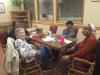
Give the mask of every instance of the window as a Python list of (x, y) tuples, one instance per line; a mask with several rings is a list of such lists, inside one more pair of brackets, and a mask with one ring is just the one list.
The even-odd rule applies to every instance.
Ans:
[(80, 23), (82, 23), (83, 13), (83, 4), (84, 0), (24, 0), (25, 3), (24, 4), (25, 10), (30, 10), (31, 12), (33, 22), (40, 23), (44, 23), (48, 24), (47, 23), (51, 24), (55, 23), (53, 24), (64, 24), (64, 21), (70, 20)]
[(59, 20), (70, 20), (74, 21), (78, 20), (82, 20), (83, 4), (83, 0), (58, 0), (58, 12)]
[(39, 4), (39, 11), (38, 9), (39, 13), (39, 19), (42, 20), (53, 20), (53, 16), (52, 11), (53, 13), (52, 4), (52, 0), (38, 0)]
[(35, 11), (34, 6), (34, 0), (24, 0), (24, 8), (25, 10), (29, 10), (31, 14), (31, 17), (34, 21), (35, 19), (35, 14), (34, 16)]

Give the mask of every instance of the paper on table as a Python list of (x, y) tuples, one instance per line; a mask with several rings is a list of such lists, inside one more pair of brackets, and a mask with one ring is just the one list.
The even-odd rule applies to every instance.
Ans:
[(64, 38), (64, 42), (68, 44), (72, 42), (72, 41), (65, 39)]
[(53, 39), (51, 37), (47, 37), (42, 39), (44, 41), (51, 41)]

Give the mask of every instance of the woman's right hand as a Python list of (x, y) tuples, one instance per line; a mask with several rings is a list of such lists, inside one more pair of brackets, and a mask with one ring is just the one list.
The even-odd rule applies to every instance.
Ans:
[(34, 53), (37, 55), (40, 55), (41, 52), (38, 50)]

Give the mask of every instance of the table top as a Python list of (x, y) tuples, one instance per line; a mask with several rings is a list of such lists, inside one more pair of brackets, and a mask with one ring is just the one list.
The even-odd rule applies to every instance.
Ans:
[(72, 43), (76, 41), (76, 39), (74, 38), (64, 38), (73, 42), (69, 43), (67, 43), (61, 44), (60, 39), (59, 41), (60, 35), (55, 35), (51, 37), (55, 37), (55, 41), (45, 41), (42, 39), (46, 36), (34, 36), (32, 37), (33, 41), (46, 45), (57, 49), (61, 49), (65, 47), (66, 47)]

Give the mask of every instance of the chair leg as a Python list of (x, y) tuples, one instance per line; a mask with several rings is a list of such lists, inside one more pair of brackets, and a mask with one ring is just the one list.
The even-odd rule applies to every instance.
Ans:
[(4, 54), (5, 52), (5, 48), (2, 47)]
[(26, 72), (24, 71), (23, 75), (26, 75)]
[(40, 68), (40, 75), (42, 75), (42, 70)]
[(3, 51), (5, 54), (6, 46), (7, 45), (4, 45), (0, 44)]

